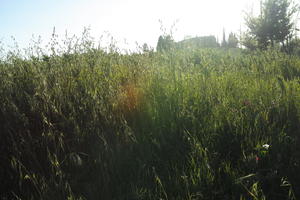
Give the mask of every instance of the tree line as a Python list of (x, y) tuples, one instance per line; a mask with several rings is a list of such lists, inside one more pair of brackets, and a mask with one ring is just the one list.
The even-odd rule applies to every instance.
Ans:
[(157, 44), (156, 49), (158, 52), (167, 51), (171, 49), (172, 48), (187, 48), (185, 47), (194, 48), (214, 48), (218, 47), (227, 48), (237, 48), (238, 46), (239, 41), (236, 35), (237, 34), (235, 34), (231, 32), (226, 40), (225, 33), (225, 32), (224, 30), (223, 37), (223, 42), (219, 43), (216, 37), (211, 35), (212, 36), (203, 36), (199, 37), (187, 38), (181, 41), (177, 42), (175, 42), (171, 35), (160, 35)]
[(288, 53), (296, 53), (300, 55), (300, 40), (297, 35), (298, 28), (296, 27), (298, 18), (299, 9), (299, 5), (290, 0), (262, 0), (260, 4), (260, 13), (258, 16), (254, 16), (252, 12), (246, 13), (245, 18), (245, 23), (247, 30), (243, 33), (241, 33), (239, 39), (235, 33), (230, 33), (227, 39), (225, 35), (225, 30), (223, 30), (223, 35), (222, 42), (219, 43), (214, 36), (207, 36), (188, 39), (175, 43), (171, 35), (161, 35), (158, 40), (156, 50), (159, 51), (165, 51), (170, 49), (173, 47), (184, 47), (179, 44), (193, 44), (192, 47), (214, 47), (233, 48), (242, 47), (251, 50), (264, 50), (272, 48), (277, 48)]

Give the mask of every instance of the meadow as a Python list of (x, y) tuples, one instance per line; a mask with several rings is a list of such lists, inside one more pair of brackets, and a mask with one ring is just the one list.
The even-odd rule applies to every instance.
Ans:
[(287, 199), (291, 200), (300, 199), (300, 58), (273, 50), (252, 52), (241, 49), (208, 48), (204, 49), (174, 49), (167, 52), (145, 52), (125, 54), (113, 49), (105, 51), (99, 47), (93, 47), (90, 43), (84, 42), (78, 46), (72, 46), (71, 51), (23, 57), (11, 52), (0, 64), (0, 199), (125, 199), (164, 199), (168, 200), (191, 199), (256, 199)]

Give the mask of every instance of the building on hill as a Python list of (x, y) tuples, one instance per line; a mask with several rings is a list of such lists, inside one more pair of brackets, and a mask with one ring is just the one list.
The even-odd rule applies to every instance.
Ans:
[(178, 42), (175, 42), (170, 35), (166, 35), (164, 36), (160, 36), (158, 40), (156, 49), (158, 52), (167, 51), (168, 51), (175, 48), (176, 49), (183, 49), (188, 48), (192, 49), (205, 48), (215, 48), (220, 47), (220, 45), (217, 40), (215, 36), (209, 36), (191, 37), (187, 37), (183, 40)]
[(196, 37), (185, 39), (181, 41), (177, 42), (177, 47), (182, 48), (215, 48), (220, 46), (215, 36), (202, 36), (200, 37)]

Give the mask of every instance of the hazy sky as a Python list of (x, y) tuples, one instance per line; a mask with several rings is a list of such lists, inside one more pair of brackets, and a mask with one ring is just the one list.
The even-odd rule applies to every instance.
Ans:
[[(227, 33), (232, 32), (239, 32), (240, 27), (243, 27), (243, 12), (248, 11), (254, 6), (258, 6), (260, 0), (186, 0), (182, 1), (174, 0), (70, 0), (0, 0), (0, 41), (6, 45), (12, 43), (11, 36), (14, 36), (20, 47), (27, 47), (33, 35), (36, 37), (41, 36), (44, 42), (47, 42), (52, 33), (54, 26), (58, 35), (63, 36), (67, 30), (69, 35), (75, 34), (80, 35), (84, 27), (90, 26), (91, 30), (91, 34), (95, 39), (99, 39), (104, 32), (108, 32), (118, 41), (122, 47), (131, 47), (135, 46), (135, 41), (141, 44), (145, 42), (151, 46), (155, 47), (158, 37), (161, 33), (159, 20), (161, 20), (168, 33), (172, 24), (176, 21), (176, 28), (173, 33), (175, 40), (181, 40), (186, 36), (216, 35), (221, 40), (222, 31), (224, 26)], [(124, 39), (126, 39), (128, 46), (124, 46)]]

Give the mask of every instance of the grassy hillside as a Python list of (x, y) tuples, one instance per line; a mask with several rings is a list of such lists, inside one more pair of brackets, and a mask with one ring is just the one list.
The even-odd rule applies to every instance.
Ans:
[(88, 47), (81, 53), (75, 51), (71, 54), (34, 57), (25, 59), (12, 55), (0, 64), (0, 199), (182, 199), (300, 199), (300, 58), (273, 51), (259, 52), (227, 51), (220, 49), (178, 50), (165, 53), (154, 53), (123, 55), (116, 52), (107, 53), (101, 50)]

